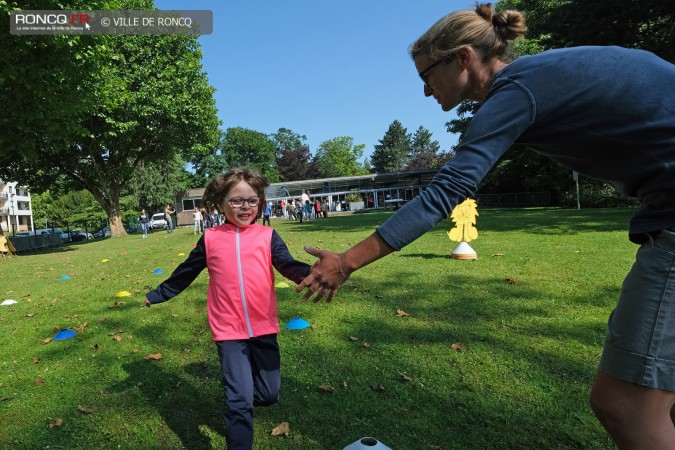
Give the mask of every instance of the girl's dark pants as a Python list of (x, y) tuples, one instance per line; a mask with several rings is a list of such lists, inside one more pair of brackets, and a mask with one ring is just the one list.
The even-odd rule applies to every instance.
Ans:
[(253, 443), (253, 406), (266, 406), (278, 402), (281, 381), (280, 372), (280, 356), (276, 333), (243, 340), (217, 341), (217, 345), (223, 376), (225, 394), (226, 412), (224, 421), (227, 433), (226, 438), (228, 450), (251, 450)]

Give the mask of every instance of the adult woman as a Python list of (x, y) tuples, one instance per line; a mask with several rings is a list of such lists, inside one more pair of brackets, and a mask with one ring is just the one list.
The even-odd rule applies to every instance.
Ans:
[(456, 157), (441, 169), (427, 189), (388, 220), (375, 233), (342, 254), (307, 248), (308, 252), (319, 257), (311, 273), (298, 287), (298, 291), (308, 289), (303, 298), (331, 299), (350, 273), (412, 242), (449, 215), (453, 208), (476, 190), (478, 184), (501, 155), (515, 142), (526, 144), (566, 166), (586, 175), (611, 181), (624, 193), (640, 198), (642, 205), (632, 217), (629, 233), (631, 241), (641, 244), (633, 268), (625, 280), (617, 307), (610, 317), (608, 335), (590, 400), (596, 415), (619, 448), (675, 448), (675, 428), (670, 413), (675, 417), (675, 269), (675, 96), (672, 86), (675, 76), (675, 66), (647, 52), (613, 47), (583, 47), (553, 50), (511, 61), (508, 53), (510, 41), (523, 35), (526, 30), (523, 13), (506, 10), (493, 15), (490, 5), (482, 4), (473, 11), (458, 11), (440, 19), (409, 49), (424, 85), (424, 95), (434, 97), (445, 112), (467, 99), (483, 102), (457, 148)]
[(145, 210), (143, 208), (139, 216), (139, 222), (141, 227), (142, 233), (142, 238), (147, 238), (147, 234), (149, 222), (150, 219)]

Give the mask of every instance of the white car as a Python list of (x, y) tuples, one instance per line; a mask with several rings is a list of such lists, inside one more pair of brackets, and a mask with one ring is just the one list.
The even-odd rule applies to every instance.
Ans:
[(160, 229), (165, 228), (167, 227), (167, 223), (165, 219), (164, 213), (157, 213), (152, 216), (150, 221), (149, 223), (151, 228), (156, 229)]

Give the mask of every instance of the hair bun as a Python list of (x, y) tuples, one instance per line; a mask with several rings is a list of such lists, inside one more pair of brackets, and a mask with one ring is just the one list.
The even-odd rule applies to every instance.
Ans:
[(513, 10), (505, 10), (497, 13), (492, 16), (491, 21), (497, 33), (505, 40), (513, 40), (517, 38), (523, 37), (527, 29), (525, 21), (525, 17), (522, 12)]

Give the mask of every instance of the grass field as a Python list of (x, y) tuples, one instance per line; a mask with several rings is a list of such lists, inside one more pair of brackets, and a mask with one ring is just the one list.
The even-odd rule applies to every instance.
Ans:
[[(362, 436), (373, 436), (393, 449), (607, 449), (613, 446), (590, 410), (587, 398), (605, 334), (606, 323), (637, 248), (626, 239), (630, 210), (481, 209), (478, 221), (479, 239), (470, 243), (479, 255), (476, 261), (454, 261), (448, 257), (455, 245), (445, 233), (453, 224), (446, 221), (406, 248), (353, 274), (332, 303), (303, 303), (292, 288), (278, 288), (282, 361), (282, 398), (276, 406), (256, 409), (255, 449), (341, 449)], [(160, 231), (143, 240), (137, 235), (75, 244), (0, 261), (0, 300), (15, 299), (18, 304), (0, 307), (0, 449), (224, 449), (223, 402), (218, 357), (206, 322), (205, 297), (208, 275), (204, 271), (188, 289), (168, 303), (142, 308), (145, 291), (165, 279), (198, 240), (189, 229), (179, 229), (171, 237)], [(313, 261), (302, 249), (303, 244), (341, 251), (373, 232), (391, 213), (379, 212), (337, 216), (302, 224), (277, 219), (272, 222), (298, 260)], [(282, 324), (299, 315), (315, 326), (301, 331), (286, 330)], [(75, 339), (45, 342), (60, 329), (78, 329)], [(273, 429), (282, 422), (290, 424), (289, 436), (270, 436)], [(116, 292), (129, 291), (132, 297), (116, 298)], [(160, 353), (162, 359), (145, 359)]]

